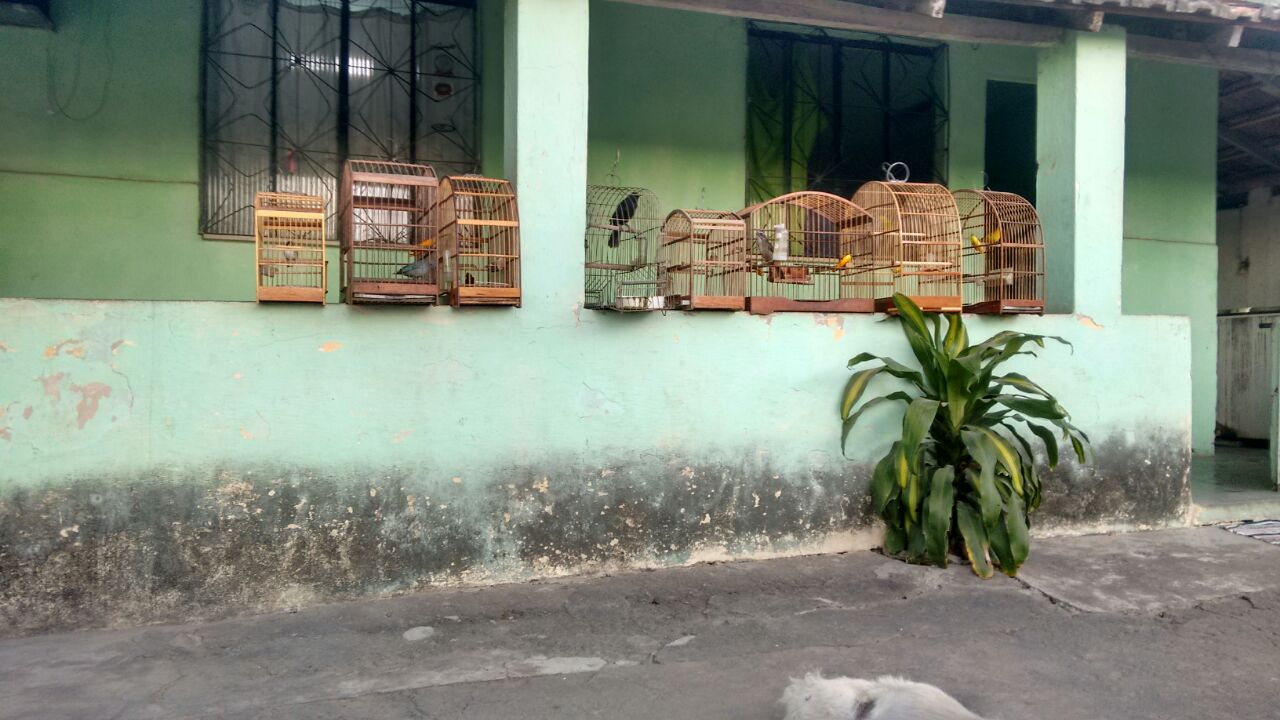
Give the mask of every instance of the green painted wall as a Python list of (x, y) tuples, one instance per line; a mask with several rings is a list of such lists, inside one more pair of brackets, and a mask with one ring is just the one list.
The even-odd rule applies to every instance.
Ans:
[(986, 99), (987, 83), (992, 80), (1035, 84), (1036, 80), (1036, 52), (1032, 48), (954, 43), (948, 46), (949, 78), (949, 153), (948, 182), (951, 189), (982, 188), (985, 157)]
[[(620, 181), (653, 184), (667, 204), (738, 205), (743, 196), (742, 117), (745, 38), (738, 22), (595, 2), (588, 46), (586, 0), (508, 0), (501, 58), (507, 93), (501, 130), (485, 129), (487, 163), (500, 154), (521, 188), (527, 294), (520, 309), (258, 306), (251, 303), (0, 300), (0, 549), (0, 615), (46, 625), (164, 617), (276, 607), (284, 597), (374, 594), (430, 582), (503, 580), (603, 568), (867, 546), (875, 541), (864, 505), (870, 462), (887, 445), (897, 419), (872, 414), (841, 458), (835, 404), (847, 358), (863, 350), (902, 357), (909, 353), (896, 327), (874, 316), (655, 313), (624, 316), (580, 310), (584, 179), (603, 179), (621, 147)], [(0, 293), (132, 297), (163, 281), (189, 299), (205, 292), (233, 297), (248, 246), (202, 241), (195, 234), (195, 99), (186, 70), (165, 81), (184, 107), (170, 152), (186, 159), (185, 175), (165, 184), (136, 181), (167, 166), (152, 153), (115, 164), (113, 140), (145, 135), (144, 82), (113, 84), (111, 108), (82, 128), (96, 137), (98, 169), (121, 167), (138, 176), (126, 181), (54, 177), (47, 162), (89, 162), (54, 150), (18, 154), (32, 164), (0, 186)], [(972, 319), (974, 338), (1010, 328), (1066, 336), (1075, 352), (1054, 346), (1017, 366), (1060, 396), (1099, 449), (1097, 469), (1063, 468), (1050, 481), (1041, 530), (1177, 524), (1186, 508), (1186, 456), (1191, 418), (1189, 324), (1183, 317), (1114, 317), (1103, 326), (1066, 316)], [(120, 39), (179, 31), (166, 61), (194, 73), (194, 1), (155, 21), (145, 11), (171, 7), (154, 0), (132, 0), (110, 24)], [(0, 140), (39, 134), (34, 71), (0, 79), (23, 102), (17, 112), (4, 105)], [(127, 286), (109, 271), (132, 262), (169, 274), (191, 267), (191, 277), (157, 280), (137, 269)], [(631, 96), (582, 66), (589, 53), (637, 88)], [(0, 30), (0, 56), (16, 43), (25, 57), (45, 41)], [(33, 258), (26, 237), (56, 249), (55, 262)], [(50, 133), (48, 144), (83, 131), (78, 123)], [(141, 72), (120, 44), (120, 66)], [(100, 197), (118, 184), (116, 211)], [(79, 209), (102, 208), (109, 223)], [(654, 102), (676, 94), (686, 105)]]
[(1188, 316), (1191, 321), (1193, 409), (1193, 446), (1196, 452), (1213, 452), (1217, 379), (1217, 314), (1216, 181), (1217, 73), (1211, 69), (1131, 60), (1128, 75), (1124, 236), (1124, 312), (1131, 314), (1175, 314)]
[(590, 57), (589, 182), (606, 183), (617, 159), (617, 184), (652, 188), (666, 210), (691, 207), (736, 210), (745, 205), (745, 136), (747, 39), (745, 23), (739, 19), (641, 7), (603, 0), (593, 0)]

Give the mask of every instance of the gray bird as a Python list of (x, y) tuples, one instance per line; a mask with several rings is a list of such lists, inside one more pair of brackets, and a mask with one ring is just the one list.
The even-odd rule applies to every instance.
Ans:
[(611, 232), (608, 247), (619, 247), (621, 240), (621, 232), (624, 228), (629, 230), (627, 225), (636, 213), (641, 196), (639, 192), (632, 192), (617, 205), (610, 219), (610, 223), (614, 228)]
[(763, 258), (765, 262), (771, 262), (773, 253), (773, 244), (765, 230), (756, 230), (756, 235), (757, 249), (759, 253)]
[(293, 262), (297, 260), (299, 256), (298, 249), (288, 248), (283, 251), (283, 258), (289, 262)]
[(432, 255), (426, 255), (413, 262), (398, 269), (395, 273), (413, 279), (422, 279), (434, 276), (437, 268), (437, 263), (436, 258)]

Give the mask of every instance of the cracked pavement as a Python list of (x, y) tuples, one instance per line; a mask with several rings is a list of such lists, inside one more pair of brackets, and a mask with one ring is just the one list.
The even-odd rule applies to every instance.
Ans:
[(1050, 718), (1070, 720), (1280, 716), (1280, 548), (1210, 527), (1112, 536), (1038, 539), (1020, 579), (979, 580), (961, 565), (944, 570), (911, 566), (869, 552), (711, 565), (482, 588), (423, 590), (410, 595), (199, 624), (68, 633), (0, 640), (0, 718), (658, 718), (781, 718), (776, 701), (789, 677), (811, 670), (856, 676), (898, 674), (940, 686), (980, 714), (1005, 720)]

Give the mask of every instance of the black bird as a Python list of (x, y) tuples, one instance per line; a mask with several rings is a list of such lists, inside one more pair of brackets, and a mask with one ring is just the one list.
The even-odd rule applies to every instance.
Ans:
[(619, 247), (621, 240), (621, 228), (626, 227), (627, 223), (632, 219), (636, 211), (641, 197), (639, 193), (633, 192), (621, 201), (616, 207), (610, 220), (611, 224), (614, 228), (611, 232), (608, 247)]

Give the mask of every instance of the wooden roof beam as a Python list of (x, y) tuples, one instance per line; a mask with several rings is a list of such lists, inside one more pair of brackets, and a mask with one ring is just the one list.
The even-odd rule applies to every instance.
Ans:
[(1270, 76), (1280, 74), (1280, 53), (1248, 48), (1230, 48), (1203, 43), (1168, 39), (1129, 33), (1127, 40), (1129, 54), (1133, 57), (1172, 63), (1208, 66), (1220, 69)]
[(906, 12), (835, 0), (613, 0), (645, 6), (701, 12), (767, 22), (797, 24), (843, 30), (907, 36), (933, 40), (1045, 47), (1055, 45), (1063, 39), (1064, 31), (1060, 28), (1035, 24), (950, 14), (940, 18), (915, 12)]

